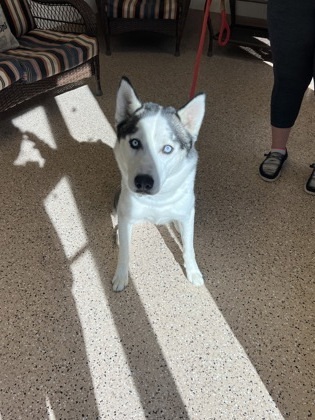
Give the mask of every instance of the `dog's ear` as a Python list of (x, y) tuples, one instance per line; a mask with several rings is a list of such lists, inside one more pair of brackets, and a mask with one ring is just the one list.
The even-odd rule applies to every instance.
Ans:
[(128, 78), (124, 77), (121, 80), (119, 88), (117, 94), (116, 103), (116, 107), (115, 120), (117, 125), (124, 120), (138, 109), (142, 105), (137, 96)]
[(187, 130), (193, 137), (196, 141), (202, 123), (205, 112), (205, 94), (199, 94), (196, 96), (182, 108), (178, 110), (178, 114), (184, 126)]

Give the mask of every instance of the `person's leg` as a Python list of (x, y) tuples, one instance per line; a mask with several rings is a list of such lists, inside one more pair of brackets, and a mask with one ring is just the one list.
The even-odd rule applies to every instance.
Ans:
[(282, 128), (271, 126), (271, 132), (272, 138), (271, 149), (279, 149), (286, 150), (286, 148), (291, 130), (291, 128)]
[(284, 2), (280, 0), (268, 0), (268, 24), (273, 58), (274, 84), (272, 92), (270, 116), (271, 120), (271, 151), (259, 169), (260, 174), (264, 180), (272, 181), (278, 178), (283, 164), (287, 157), (287, 145), (291, 129), (298, 115), (304, 94), (313, 76), (313, 63), (315, 47), (315, 2), (311, 0), (305, 0), (301, 3), (291, 0)]
[[(274, 82), (271, 99), (271, 126), (277, 128), (292, 128), (298, 115), (304, 94), (311, 81), (313, 74), (313, 64), (315, 48), (315, 4), (314, 0), (303, 0), (303, 2), (298, 2), (295, 0), (269, 0), (268, 5), (268, 27), (270, 38), (273, 61)], [(278, 134), (277, 129), (273, 134)]]

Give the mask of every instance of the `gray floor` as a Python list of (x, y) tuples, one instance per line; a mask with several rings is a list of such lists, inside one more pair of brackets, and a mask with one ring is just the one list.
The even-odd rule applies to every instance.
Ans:
[(167, 228), (144, 224), (134, 229), (130, 284), (124, 292), (115, 295), (110, 286), (117, 257), (111, 213), (113, 195), (120, 180), (112, 152), (115, 97), (120, 77), (127, 74), (142, 99), (180, 107), (188, 98), (202, 15), (191, 12), (186, 30), (180, 58), (173, 57), (173, 41), (168, 38), (148, 37), (145, 42), (133, 37), (120, 37), (113, 42), (113, 56), (101, 56), (103, 96), (97, 99), (90, 93), (94, 83), (55, 98), (41, 99), (13, 111), (0, 123), (0, 216), (1, 230), (0, 289), (1, 295), (0, 420), (33, 419), (232, 419), (305, 419), (314, 416), (314, 268), (315, 198), (302, 190), (310, 172), (308, 165), (314, 161), (314, 96), (311, 90), (307, 93), (289, 145), (289, 158), (281, 178), (274, 184), (265, 183), (258, 177), (258, 166), (269, 145), (269, 100), (272, 83), (272, 67), (237, 47), (216, 50), (212, 58), (203, 55), (197, 90), (207, 92), (207, 111), (198, 142), (199, 164), (196, 182), (196, 221), (195, 244), (197, 259), (205, 278), (205, 287), (195, 288), (185, 279), (180, 251)]

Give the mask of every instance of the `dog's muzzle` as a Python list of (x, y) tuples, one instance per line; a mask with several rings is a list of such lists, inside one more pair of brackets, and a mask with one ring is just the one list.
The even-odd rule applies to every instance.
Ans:
[(154, 180), (150, 175), (144, 174), (140, 174), (135, 177), (134, 182), (136, 188), (136, 192), (139, 193), (151, 194), (154, 184)]

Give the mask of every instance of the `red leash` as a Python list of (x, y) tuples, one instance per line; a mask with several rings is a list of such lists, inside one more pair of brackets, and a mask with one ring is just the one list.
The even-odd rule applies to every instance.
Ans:
[(221, 23), (219, 32), (218, 43), (221, 46), (226, 46), (229, 41), (230, 37), (230, 27), (228, 23), (225, 7), (225, 0), (221, 0), (220, 4), (221, 14)]
[[(206, 0), (202, 28), (200, 37), (199, 44), (194, 67), (193, 78), (189, 96), (189, 99), (192, 99), (194, 96), (198, 77), (201, 58), (204, 45), (205, 37), (207, 28), (207, 24), (209, 16), (210, 11), (210, 7), (212, 0)], [(221, 46), (225, 46), (229, 42), (230, 36), (230, 27), (228, 23), (225, 8), (225, 0), (221, 0), (220, 6), (221, 10), (221, 22), (219, 35), (218, 40), (218, 44)]]
[(194, 97), (198, 76), (201, 58), (202, 53), (204, 45), (205, 38), (207, 27), (207, 22), (208, 20), (210, 7), (212, 0), (206, 0), (202, 28), (199, 43), (194, 69), (193, 75), (193, 79), (189, 97), (190, 99)]

